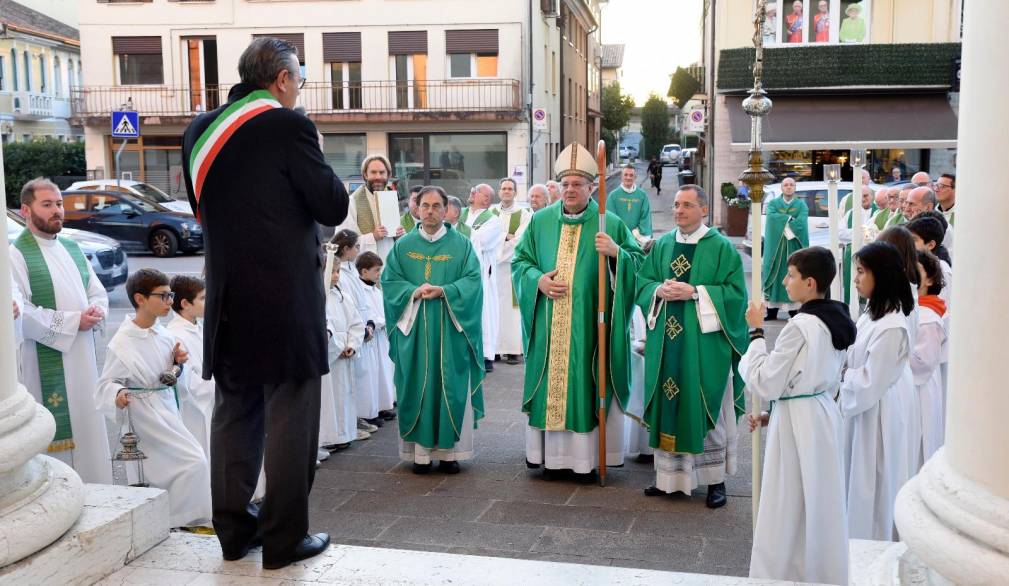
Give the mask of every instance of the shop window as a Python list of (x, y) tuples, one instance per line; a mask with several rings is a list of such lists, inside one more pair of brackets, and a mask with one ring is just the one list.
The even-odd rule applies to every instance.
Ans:
[(325, 134), (324, 139), (324, 148), (323, 152), (326, 162), (331, 166), (338, 177), (345, 179), (351, 176), (360, 175), (360, 166), (366, 155), (367, 151), (366, 134)]
[(454, 133), (456, 134), (389, 135), (390, 157), (402, 198), (415, 185), (437, 185), (443, 187), (449, 195), (454, 195), (465, 201), (471, 186), (481, 183), (495, 184), (500, 178), (508, 175), (507, 154), (507, 135), (503, 133)]

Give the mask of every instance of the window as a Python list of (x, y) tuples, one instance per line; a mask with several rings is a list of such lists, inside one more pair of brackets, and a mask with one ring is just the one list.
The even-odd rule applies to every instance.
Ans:
[(507, 154), (507, 135), (503, 133), (456, 133), (452, 134), (389, 134), (390, 160), (393, 165), (394, 176), (399, 179), (398, 186), (402, 200), (410, 188), (417, 185), (437, 185), (442, 187), (450, 194), (465, 200), (470, 186), (481, 183), (494, 184), (501, 177), (508, 175)]
[(448, 55), (448, 69), (452, 78), (492, 77), (498, 76), (498, 57), (499, 45), (497, 29), (477, 29), (473, 30), (446, 30), (446, 51)]
[(86, 207), (87, 196), (83, 194), (69, 194), (63, 196), (64, 209), (68, 212), (74, 212), (85, 211)]
[(388, 31), (388, 40), (390, 63), (390, 71), (396, 81), (396, 107), (402, 109), (427, 108), (427, 55), (428, 47), (426, 31)]
[(40, 93), (46, 93), (48, 89), (47, 87), (46, 64), (45, 56), (40, 54), (38, 58), (39, 63), (40, 79)]
[(4, 63), (5, 65), (4, 56), (0, 56), (0, 91), (6, 91), (6, 85), (5, 70)]
[(13, 91), (19, 91), (18, 68), (16, 50), (12, 48), (11, 51), (11, 73), (12, 87)]
[(455, 78), (488, 77), (497, 77), (498, 59), (497, 55), (481, 55), (474, 53), (454, 53), (448, 55), (449, 61), (449, 65), (450, 77)]
[(112, 37), (113, 50), (118, 63), (119, 81), (120, 85), (158, 85), (163, 83), (163, 63), (161, 37), (155, 36), (148, 37)]
[(361, 62), (361, 39), (360, 32), (333, 32), (323, 33), (323, 57), (325, 62), (329, 64), (331, 88), (331, 100), (333, 109), (362, 109)]
[(123, 204), (116, 196), (101, 194), (92, 195), (90, 200), (89, 211), (97, 212), (104, 215), (111, 215), (118, 214), (123, 212)]
[(862, 43), (869, 42), (869, 28), (871, 12), (871, 0), (771, 0), (768, 4), (768, 15), (763, 31), (764, 43), (768, 45), (794, 45), (836, 43)]
[(23, 53), (24, 75), (25, 86), (25, 90), (29, 92), (33, 91), (32, 90), (31, 85), (31, 59), (29, 51), (26, 49)]
[(344, 179), (348, 177), (360, 174), (360, 165), (367, 153), (366, 134), (325, 134), (323, 157), (338, 176)]
[(54, 70), (53, 74), (54, 90), (54, 94), (58, 97), (62, 97), (63, 92), (62, 85), (61, 65), (59, 57), (53, 57), (53, 66)]

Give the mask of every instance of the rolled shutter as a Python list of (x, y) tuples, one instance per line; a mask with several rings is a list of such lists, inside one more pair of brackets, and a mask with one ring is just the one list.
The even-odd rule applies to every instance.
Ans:
[(472, 29), (468, 30), (446, 30), (446, 53), (475, 53), (485, 55), (497, 55), (499, 50), (499, 29)]
[(361, 38), (360, 32), (328, 32), (323, 34), (323, 58), (325, 62), (360, 62), (362, 57)]
[(389, 55), (427, 54), (428, 50), (427, 35), (427, 31), (391, 31), (388, 33), (389, 51)]
[(159, 36), (137, 36), (135, 37), (112, 37), (113, 54), (162, 54), (162, 38)]

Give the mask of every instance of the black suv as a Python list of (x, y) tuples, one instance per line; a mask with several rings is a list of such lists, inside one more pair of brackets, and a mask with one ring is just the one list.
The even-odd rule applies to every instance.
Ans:
[(119, 241), (125, 249), (134, 252), (150, 252), (159, 257), (172, 257), (179, 251), (188, 254), (199, 252), (204, 247), (202, 228), (192, 215), (174, 212), (149, 199), (127, 193), (89, 190), (63, 192), (65, 216), (64, 225), (68, 227), (98, 233)]

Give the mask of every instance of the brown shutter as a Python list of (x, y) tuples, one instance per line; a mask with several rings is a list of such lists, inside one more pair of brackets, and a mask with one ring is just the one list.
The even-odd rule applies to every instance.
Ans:
[(279, 39), (287, 42), (293, 45), (297, 50), (299, 61), (302, 65), (305, 63), (305, 54), (304, 35), (301, 33), (267, 33), (263, 34), (254, 34), (252, 38), (270, 37)]
[(160, 36), (138, 36), (136, 37), (112, 37), (113, 54), (162, 54), (162, 40)]
[(427, 31), (391, 31), (388, 33), (389, 55), (427, 54), (428, 50), (427, 35)]
[(327, 32), (323, 34), (323, 58), (325, 62), (360, 62), (362, 57), (361, 38), (360, 32)]
[(455, 53), (476, 53), (484, 55), (498, 54), (499, 46), (498, 29), (474, 29), (470, 30), (446, 30), (446, 52), (450, 54)]

